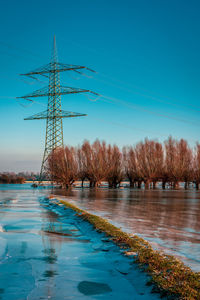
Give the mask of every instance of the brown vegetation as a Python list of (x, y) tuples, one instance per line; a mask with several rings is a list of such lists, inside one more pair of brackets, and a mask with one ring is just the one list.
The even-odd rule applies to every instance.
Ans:
[(65, 149), (61, 148), (58, 148), (51, 153), (48, 159), (48, 170), (51, 175), (52, 179), (61, 184), (67, 188), (73, 184), (73, 183), (76, 179), (78, 175), (78, 164), (76, 154), (76, 149), (72, 147), (65, 147)]
[(25, 182), (25, 178), (20, 176), (13, 175), (7, 174), (0, 174), (0, 184), (23, 184)]
[(122, 151), (115, 145), (111, 145), (97, 140), (91, 145), (87, 140), (80, 147), (65, 147), (65, 149), (58, 148), (49, 156), (48, 163), (48, 171), (55, 181), (66, 187), (71, 186), (75, 180), (81, 180), (83, 186), (84, 181), (88, 180), (92, 188), (100, 185), (102, 181), (107, 181), (109, 186), (114, 188), (119, 187), (122, 180), (128, 180), (131, 187), (141, 188), (142, 182), (146, 188), (156, 188), (157, 182), (162, 182), (162, 188), (165, 189), (167, 184), (172, 188), (178, 188), (180, 182), (184, 182), (186, 190), (192, 181), (198, 190), (200, 182), (200, 144), (196, 144), (195, 150), (190, 148), (186, 140), (182, 139), (178, 141), (170, 137), (163, 145), (157, 141), (145, 139), (145, 141), (139, 143), (134, 146), (124, 147)]
[(200, 144), (197, 143), (195, 150), (193, 164), (193, 168), (192, 177), (197, 189), (199, 188), (200, 180)]

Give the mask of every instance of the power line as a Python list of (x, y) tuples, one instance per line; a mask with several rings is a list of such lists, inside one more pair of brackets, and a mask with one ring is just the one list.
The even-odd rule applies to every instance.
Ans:
[(42, 58), (43, 59), (46, 57), (39, 55), (41, 54), (38, 54), (27, 49), (23, 48), (20, 47), (20, 48), (13, 45), (9, 43), (6, 43), (2, 41), (0, 41), (0, 44), (5, 47), (11, 49), (16, 50), (14, 51), (19, 51), (21, 54), (22, 52), (28, 54), (30, 56), (34, 57), (38, 61), (40, 57), (40, 62)]
[[(197, 107), (189, 103), (187, 104), (170, 102), (170, 101), (162, 99), (159, 98), (148, 94), (144, 94), (139, 92), (134, 91), (118, 84), (111, 83), (110, 80), (115, 82), (124, 84), (127, 86), (133, 87), (142, 91), (146, 91), (149, 92), (148, 90), (137, 86), (132, 84), (128, 84), (128, 83), (121, 80), (115, 78), (104, 73), (100, 73), (98, 72), (99, 75), (105, 78), (109, 79), (109, 81), (104, 81), (100, 79), (96, 78), (94, 79), (103, 82), (107, 84), (126, 91), (130, 93), (138, 95), (142, 97), (150, 99), (157, 102), (177, 107), (184, 107), (182, 106), (189, 108), (189, 109), (197, 112), (200, 111)], [(26, 49), (19, 48), (10, 44), (0, 41), (0, 45), (1, 44), (11, 49), (13, 49), (18, 51), (23, 52), (34, 57), (38, 57), (42, 58), (44, 57), (31, 51)], [(27, 58), (18, 55), (14, 55), (9, 53), (3, 53), (16, 58), (27, 59)], [(73, 43), (78, 46), (87, 50), (91, 50), (89, 47), (84, 47), (78, 43), (72, 42)], [(92, 78), (92, 76), (88, 76), (88, 75), (83, 73), (82, 75), (83, 75), (88, 78)], [(96, 50), (92, 50), (94, 53), (99, 54)], [(39, 81), (39, 79), (33, 78), (35, 79)]]
[[(186, 107), (191, 110), (196, 112), (200, 112), (200, 109), (199, 109), (192, 105), (188, 104), (189, 105), (173, 103), (156, 97), (138, 92), (132, 90), (122, 86), (118, 84), (119, 85), (109, 82), (111, 81), (104, 80), (97, 78), (93, 78), (96, 80), (104, 83), (104, 84), (112, 86), (118, 89), (120, 89), (132, 94), (141, 96), (142, 97), (153, 100), (154, 101), (166, 104), (169, 106), (169, 105), (177, 107), (181, 107), (182, 108), (183, 106)], [(100, 74), (101, 76), (101, 73), (97, 73)], [(112, 77), (111, 78), (112, 80)]]
[[(159, 98), (155, 96), (143, 94), (136, 92), (132, 90), (133, 87), (142, 91), (152, 93), (152, 92), (148, 90), (137, 86), (132, 84), (128, 84), (128, 83), (121, 80), (117, 79), (112, 76), (108, 76), (107, 74), (98, 72), (99, 75), (104, 77), (105, 78), (109, 79), (109, 81), (103, 82), (109, 85), (111, 85), (110, 80), (127, 85), (131, 87), (131, 90), (124, 87), (118, 84), (119, 85), (115, 85), (115, 87), (125, 90), (132, 93), (137, 94), (143, 97), (148, 98), (157, 102), (163, 103), (169, 105), (177, 107), (183, 107), (183, 106), (188, 108), (191, 110), (196, 111), (200, 111), (200, 108), (193, 105), (189, 103), (185, 104), (181, 103), (174, 103), (174, 101), (178, 101), (170, 97), (170, 100), (171, 98), (173, 102), (164, 99), (160, 99), (160, 95), (159, 94)], [(87, 51), (89, 51), (99, 56), (100, 55), (102, 55), (102, 52), (97, 51), (97, 50), (87, 46), (81, 44), (71, 40), (70, 42), (79, 47), (86, 50)], [(111, 60), (116, 61), (121, 63), (121, 60), (115, 59), (112, 57), (108, 59)], [(161, 97), (168, 98), (169, 100), (169, 97), (163, 96), (161, 94)], [(130, 64), (127, 64), (128, 67), (130, 67)], [(123, 66), (125, 64), (124, 60), (123, 62)], [(95, 80), (100, 80), (97, 78), (95, 78)], [(64, 41), (66, 40), (62, 38), (63, 42)], [(153, 92), (154, 94), (156, 93), (154, 92)]]
[(115, 103), (117, 103), (133, 109), (135, 110), (136, 109), (141, 111), (146, 112), (150, 114), (165, 118), (177, 121), (186, 123), (187, 124), (191, 124), (196, 126), (200, 126), (200, 123), (198, 123), (190, 121), (180, 118), (179, 118), (172, 116), (161, 113), (160, 113), (153, 111), (150, 110), (134, 104), (134, 105), (130, 103), (116, 98), (103, 95), (101, 95), (103, 99), (104, 98), (110, 100)]
[(109, 121), (104, 118), (95, 117), (87, 116), (91, 119), (96, 120), (102, 123), (105, 123), (110, 124), (116, 126), (118, 126), (124, 128), (134, 130), (132, 129), (139, 131), (144, 132), (142, 133), (158, 134), (160, 135), (161, 134), (157, 132), (157, 133), (147, 130), (144, 130), (140, 128), (132, 126), (126, 125), (125, 125), (122, 123), (113, 121)]

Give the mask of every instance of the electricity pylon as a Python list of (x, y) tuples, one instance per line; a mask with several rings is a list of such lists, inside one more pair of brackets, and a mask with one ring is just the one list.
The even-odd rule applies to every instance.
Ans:
[(20, 99), (25, 99), (33, 102), (35, 101), (31, 99), (35, 97), (40, 97), (47, 96), (48, 98), (47, 110), (24, 119), (25, 120), (35, 120), (46, 119), (46, 129), (45, 148), (41, 168), (39, 181), (41, 182), (45, 174), (45, 167), (49, 154), (53, 151), (58, 147), (64, 147), (63, 138), (63, 131), (62, 118), (68, 118), (72, 117), (87, 116), (84, 114), (66, 111), (61, 110), (61, 95), (88, 92), (93, 94), (98, 95), (98, 94), (89, 90), (84, 89), (61, 86), (60, 83), (60, 72), (65, 71), (73, 71), (80, 74), (84, 74), (80, 70), (84, 69), (92, 72), (96, 72), (83, 66), (74, 65), (59, 63), (57, 57), (56, 40), (54, 35), (53, 51), (52, 54), (51, 62), (48, 64), (33, 71), (19, 75), (27, 76), (33, 79), (38, 79), (33, 76), (40, 75), (49, 78), (49, 84), (48, 86), (21, 97), (16, 97)]

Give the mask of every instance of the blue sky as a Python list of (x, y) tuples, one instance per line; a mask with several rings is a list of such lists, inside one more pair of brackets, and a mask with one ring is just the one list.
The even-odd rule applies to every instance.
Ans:
[(93, 141), (97, 138), (120, 146), (132, 144), (142, 140), (146, 137), (156, 139), (162, 142), (170, 135), (176, 138), (186, 138), (192, 146), (199, 140), (200, 112), (200, 22), (199, 15), (200, 5), (199, 1), (190, 0), (154, 0), (106, 1), (102, 0), (34, 1), (29, 1), (4, 1), (1, 6), (0, 17), (1, 30), (0, 41), (0, 77), (1, 81), (0, 102), (0, 171), (17, 171), (28, 170), (39, 171), (44, 148), (45, 128), (45, 121), (24, 121), (23, 118), (39, 112), (45, 110), (47, 98), (36, 98), (37, 103), (28, 106), (26, 102), (16, 100), (15, 96), (21, 96), (47, 85), (46, 78), (42, 83), (29, 79), (23, 79), (18, 74), (27, 72), (48, 63), (50, 59), (54, 33), (56, 36), (59, 61), (66, 63), (85, 65), (97, 71), (91, 78), (78, 76), (68, 72), (61, 74), (61, 85), (91, 89), (103, 96), (98, 99), (89, 99), (84, 95), (68, 95), (62, 97), (62, 109), (70, 111), (88, 113), (87, 117), (64, 120), (64, 140), (67, 145), (78, 145), (85, 139)]

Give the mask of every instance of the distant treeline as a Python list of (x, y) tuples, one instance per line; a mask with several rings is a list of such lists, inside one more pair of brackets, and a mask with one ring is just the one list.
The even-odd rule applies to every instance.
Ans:
[(25, 181), (32, 181), (39, 180), (39, 173), (29, 172), (20, 172), (15, 175), (17, 176), (23, 177), (27, 180)]
[(0, 174), (0, 184), (23, 184), (25, 182), (25, 178), (20, 176), (12, 175), (4, 174)]
[(189, 145), (185, 139), (177, 140), (170, 137), (162, 144), (154, 140), (150, 140), (146, 139), (144, 142), (140, 142), (134, 146), (130, 146), (124, 147), (121, 152), (118, 146), (107, 144), (98, 140), (91, 144), (86, 140), (80, 147), (72, 147), (58, 148), (49, 156), (47, 170), (50, 175), (55, 181), (63, 186), (68, 187), (72, 185), (75, 180), (80, 180), (83, 186), (84, 181), (87, 180), (90, 182), (90, 187), (99, 186), (102, 181), (107, 181), (109, 186), (114, 188), (118, 187), (123, 180), (129, 180), (131, 187), (141, 188), (143, 183), (146, 189), (150, 187), (155, 188), (158, 182), (162, 182), (162, 187), (164, 190), (167, 184), (173, 188), (177, 188), (180, 182), (183, 182), (186, 190), (192, 181), (198, 190), (200, 182), (200, 144), (197, 143), (193, 150)]
[(32, 172), (20, 172), (16, 174), (17, 173), (11, 172), (3, 172), (5, 173), (0, 173), (0, 184), (5, 183), (24, 183), (26, 181), (34, 181), (39, 179), (39, 173), (36, 174)]

